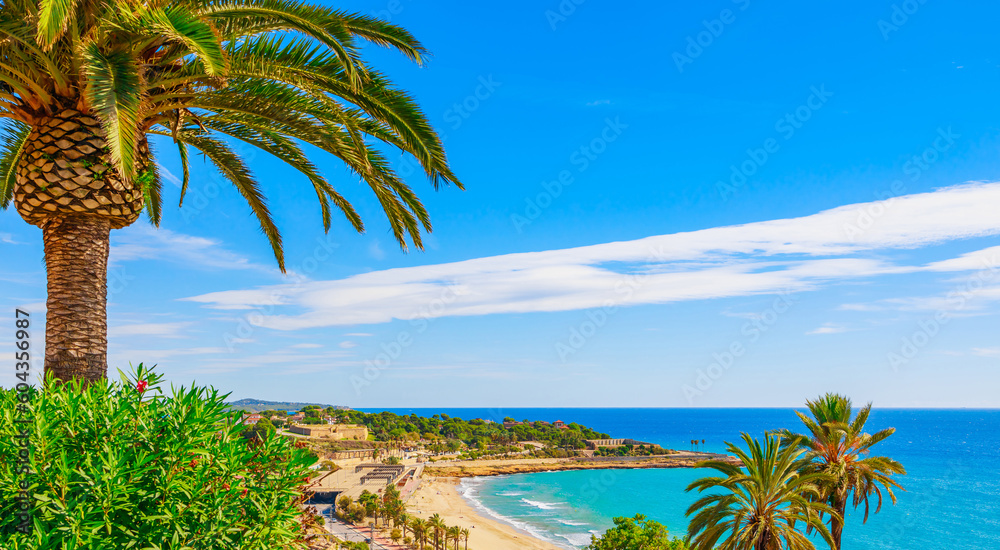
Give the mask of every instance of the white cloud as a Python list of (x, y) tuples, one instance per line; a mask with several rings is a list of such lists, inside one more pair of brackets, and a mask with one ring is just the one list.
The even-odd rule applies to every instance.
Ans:
[(351, 341), (342, 341), (338, 346), (344, 349), (350, 349), (358, 346), (359, 345), (355, 342)]
[(322, 345), (318, 344), (310, 343), (299, 343), (301, 344), (296, 344), (289, 347), (296, 349), (311, 349), (322, 348)]
[(974, 355), (985, 357), (1000, 357), (1000, 347), (995, 347), (993, 348), (974, 348), (972, 351)]
[(109, 338), (117, 338), (127, 336), (138, 336), (177, 337), (181, 336), (181, 330), (191, 324), (187, 322), (178, 322), (174, 323), (145, 323), (125, 325), (121, 325), (109, 327)]
[(278, 273), (277, 267), (257, 264), (242, 256), (224, 248), (220, 241), (212, 239), (187, 235), (160, 228), (159, 229), (139, 223), (113, 233), (109, 263), (114, 264), (128, 261), (143, 260), (157, 260), (183, 264), (187, 267), (197, 269), (216, 269), (255, 270), (270, 273)]
[(227, 349), (223, 347), (210, 347), (178, 348), (146, 350), (119, 349), (112, 345), (109, 349), (109, 363), (113, 369), (116, 367), (121, 368), (129, 363), (136, 364), (141, 362), (150, 365), (175, 357), (198, 356), (227, 353)]
[(996, 246), (964, 254), (956, 258), (931, 263), (926, 266), (927, 271), (940, 271), (944, 272), (953, 271), (991, 270), (1000, 267), (1000, 246)]
[(347, 333), (346, 336), (357, 337), (370, 337), (374, 335), (371, 333)]
[(824, 323), (823, 325), (813, 330), (807, 332), (808, 335), (814, 335), (835, 334), (849, 331), (850, 329), (846, 327), (832, 323)]
[(381, 270), (337, 280), (278, 285), (249, 290), (225, 291), (187, 298), (214, 308), (235, 309), (274, 304), (279, 314), (265, 317), (260, 325), (281, 330), (385, 322), (395, 319), (572, 310), (600, 307), (609, 303), (620, 305), (651, 304), (814, 289), (831, 282), (861, 279), (878, 275), (961, 268), (960, 264), (902, 265), (868, 257), (872, 251), (915, 248), (960, 239), (1000, 234), (1000, 224), (995, 205), (1000, 203), (1000, 183), (978, 183), (872, 203), (848, 205), (809, 216), (722, 227), (567, 249), (502, 255), (443, 264)]

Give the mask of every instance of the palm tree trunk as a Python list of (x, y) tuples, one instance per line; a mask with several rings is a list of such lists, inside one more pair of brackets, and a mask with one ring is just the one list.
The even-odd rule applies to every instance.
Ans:
[(64, 381), (76, 378), (91, 382), (105, 378), (107, 370), (107, 316), (106, 307), (110, 222), (108, 218), (91, 215), (70, 215), (50, 218), (41, 224), (47, 273), (46, 351), (44, 367), (46, 374)]
[[(835, 544), (834, 550), (841, 550), (841, 542), (844, 525), (844, 521), (831, 517), (831, 535)], [(841, 518), (843, 518), (846, 510), (846, 495), (836, 495), (834, 502), (834, 509), (839, 513)]]

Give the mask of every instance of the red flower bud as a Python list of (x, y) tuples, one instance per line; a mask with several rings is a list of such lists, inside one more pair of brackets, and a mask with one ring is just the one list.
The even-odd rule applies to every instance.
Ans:
[(136, 390), (141, 394), (145, 391), (148, 385), (147, 381), (143, 380), (142, 380), (138, 382), (136, 386)]
[(230, 489), (230, 485), (228, 483), (224, 483), (223, 485), (223, 489), (225, 490), (229, 490)]

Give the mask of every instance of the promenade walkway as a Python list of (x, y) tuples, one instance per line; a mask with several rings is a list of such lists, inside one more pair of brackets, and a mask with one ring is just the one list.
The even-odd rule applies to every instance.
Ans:
[(369, 542), (369, 547), (373, 550), (407, 550), (404, 546), (394, 544), (390, 541), (377, 533), (373, 540), (370, 532), (366, 529), (359, 529), (351, 525), (346, 524), (334, 516), (334, 506), (326, 504), (317, 504), (313, 505), (324, 518), (325, 529), (340, 540), (354, 542)]

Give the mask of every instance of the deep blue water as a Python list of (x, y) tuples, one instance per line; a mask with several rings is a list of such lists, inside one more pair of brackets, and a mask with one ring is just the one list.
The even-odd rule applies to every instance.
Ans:
[[(900, 479), (907, 492), (899, 492), (896, 507), (887, 500), (881, 512), (862, 525), (860, 512), (849, 514), (844, 537), (844, 550), (947, 548), (951, 550), (1000, 549), (1000, 410), (873, 410), (867, 429), (870, 433), (892, 425), (897, 433), (877, 447), (879, 453), (901, 461), (909, 473)], [(688, 469), (662, 470), (612, 470), (543, 473), (471, 479), (464, 484), (466, 496), (483, 511), (539, 536), (570, 548), (584, 546), (592, 532), (599, 533), (611, 526), (613, 517), (642, 513), (664, 524), (676, 535), (684, 534), (687, 523), (684, 512), (696, 496), (683, 492), (688, 483), (708, 472)], [(760, 437), (767, 430), (786, 427), (798, 431), (801, 425), (791, 409), (391, 409), (398, 414), (431, 415), (442, 412), (456, 417), (501, 420), (505, 415), (520, 419), (577, 422), (616, 437), (627, 437), (657, 443), (669, 448), (689, 449), (691, 439), (706, 440), (703, 450), (724, 451), (725, 441), (737, 441), (741, 431)]]

